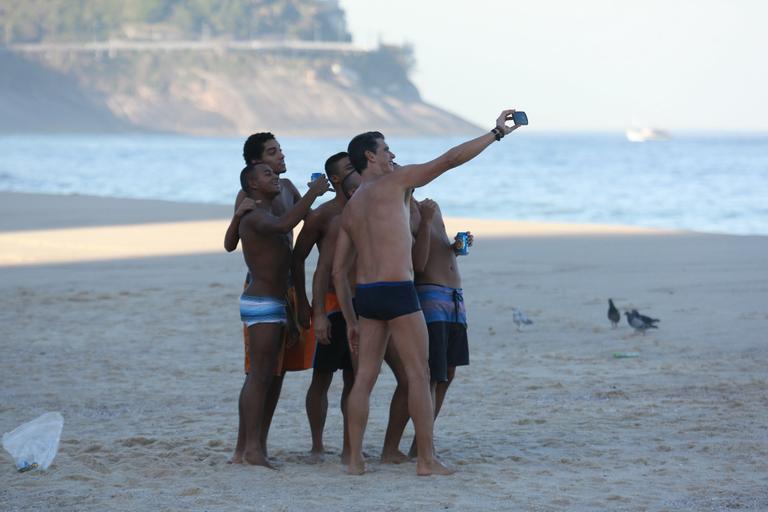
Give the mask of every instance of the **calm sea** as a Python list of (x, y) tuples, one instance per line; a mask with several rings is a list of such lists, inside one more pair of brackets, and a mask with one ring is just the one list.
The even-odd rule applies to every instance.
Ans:
[[(736, 234), (768, 234), (768, 135), (682, 136), (663, 142), (629, 143), (622, 134), (559, 135), (517, 134), (495, 144), (472, 162), (450, 172), (417, 192), (418, 198), (430, 197), (439, 202), (445, 215), (492, 218), (632, 225)], [(166, 135), (22, 135), (0, 137), (0, 190), (62, 194), (74, 193), (125, 198), (150, 198), (177, 201), (231, 204), (239, 186), (238, 178), (242, 163), (242, 138), (207, 138)], [(320, 171), (327, 156), (346, 148), (347, 139), (280, 138), (287, 159), (288, 175), (303, 192), (310, 173)], [(432, 159), (463, 139), (453, 138), (393, 138), (388, 140), (400, 164), (417, 163)]]

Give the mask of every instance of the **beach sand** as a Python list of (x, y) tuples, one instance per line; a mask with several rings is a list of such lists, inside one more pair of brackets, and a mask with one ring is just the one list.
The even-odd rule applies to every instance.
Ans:
[[(64, 196), (0, 193), (0, 431), (6, 432), (46, 411), (60, 411), (66, 419), (59, 452), (48, 472), (17, 473), (7, 452), (0, 456), (0, 510), (768, 510), (768, 238), (712, 235), (602, 226), (580, 226), (450, 219), (448, 229), (474, 231), (477, 240), (469, 256), (460, 259), (470, 323), (471, 366), (459, 368), (436, 426), (436, 448), (441, 458), (459, 471), (452, 477), (415, 478), (415, 464), (388, 466), (377, 463), (394, 381), (386, 366), (373, 393), (364, 449), (371, 457), (367, 476), (348, 477), (337, 460), (341, 444), (340, 377), (331, 386), (325, 440), (330, 452), (321, 464), (309, 463), (310, 435), (303, 404), (312, 372), (288, 373), (270, 435), (270, 452), (281, 471), (227, 464), (236, 438), (238, 393), (242, 384), (242, 341), (237, 302), (245, 272), (241, 253), (226, 254), (221, 246), (231, 207)], [(621, 308), (632, 308), (661, 319), (659, 330), (636, 336), (624, 321), (612, 330), (606, 316), (608, 296)], [(511, 320), (514, 306), (525, 311), (535, 323), (520, 333)], [(614, 352), (638, 352), (638, 358), (614, 359)], [(402, 448), (406, 450), (413, 432), (409, 425)]]

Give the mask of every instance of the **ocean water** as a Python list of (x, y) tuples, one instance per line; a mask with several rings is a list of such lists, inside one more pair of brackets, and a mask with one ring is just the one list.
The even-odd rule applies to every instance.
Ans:
[[(768, 134), (715, 136), (690, 135), (657, 142), (629, 143), (622, 134), (524, 134), (519, 131), (491, 147), (469, 163), (451, 171), (416, 192), (419, 198), (430, 197), (438, 201), (445, 215), (490, 218), (629, 225), (736, 234), (768, 234)], [(238, 190), (243, 138), (210, 138), (145, 134), (139, 135), (28, 135), (0, 136), (0, 190), (62, 194), (82, 194), (126, 198), (148, 198), (187, 202), (231, 204)], [(327, 156), (345, 149), (348, 139), (279, 138), (287, 159), (288, 177), (303, 191), (311, 173), (320, 171)], [(387, 140), (401, 165), (428, 161), (460, 142), (462, 138), (392, 138)]]

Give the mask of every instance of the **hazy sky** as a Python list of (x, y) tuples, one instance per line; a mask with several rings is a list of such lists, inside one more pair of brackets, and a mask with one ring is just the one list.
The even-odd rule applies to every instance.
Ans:
[(501, 108), (509, 106), (527, 111), (533, 128), (546, 130), (571, 129), (623, 129), (635, 125), (680, 130), (768, 130), (768, 0), (385, 0), (341, 0), (354, 41), (370, 46), (380, 39), (388, 43), (413, 43), (418, 65), (412, 77), (425, 100), (489, 127)]

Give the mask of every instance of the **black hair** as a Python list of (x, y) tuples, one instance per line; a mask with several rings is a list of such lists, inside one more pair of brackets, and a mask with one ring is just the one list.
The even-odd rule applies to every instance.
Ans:
[(246, 165), (248, 165), (255, 161), (260, 161), (263, 155), (265, 143), (270, 140), (274, 140), (275, 136), (269, 132), (259, 132), (248, 137), (243, 146), (243, 155)]
[(247, 194), (248, 192), (248, 177), (255, 166), (251, 164), (249, 164), (241, 170), (240, 175), (240, 182), (242, 190)]
[(333, 155), (326, 160), (324, 168), (327, 176), (330, 180), (331, 176), (339, 176), (339, 170), (336, 164), (341, 160), (349, 156), (348, 152), (340, 152)]
[(355, 136), (350, 142), (348, 146), (348, 151), (351, 162), (356, 171), (360, 174), (367, 166), (367, 159), (365, 155), (365, 151), (370, 151), (375, 153), (378, 143), (378, 139), (384, 139), (383, 133), (376, 131), (370, 131)]

